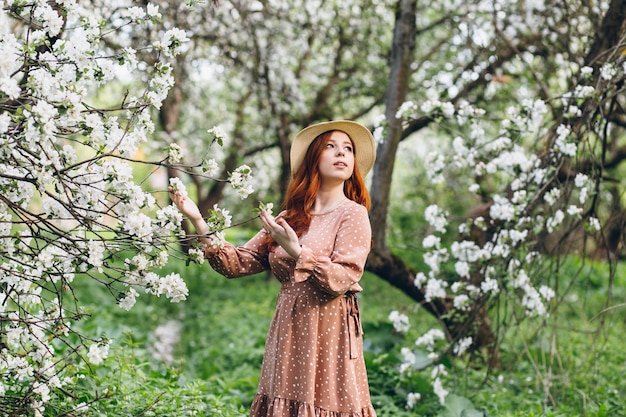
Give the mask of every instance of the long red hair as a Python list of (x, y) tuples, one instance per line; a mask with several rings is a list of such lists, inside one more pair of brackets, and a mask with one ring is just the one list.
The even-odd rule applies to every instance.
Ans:
[[(303, 162), (294, 174), (292, 179), (289, 183), (282, 208), (285, 212), (282, 216), (300, 237), (309, 228), (311, 221), (311, 212), (320, 184), (320, 174), (318, 168), (322, 152), (329, 140), (332, 131), (327, 131), (316, 137), (310, 145), (305, 155)], [(361, 174), (355, 160), (353, 173), (349, 179), (344, 182), (344, 193), (350, 199), (364, 206), (369, 210), (371, 203), (370, 197)], [(272, 247), (275, 243), (268, 234), (268, 244)], [(355, 156), (359, 152), (353, 144)]]

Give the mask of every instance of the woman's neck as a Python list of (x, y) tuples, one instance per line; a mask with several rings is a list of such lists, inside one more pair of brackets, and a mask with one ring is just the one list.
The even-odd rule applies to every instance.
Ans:
[(340, 205), (347, 200), (347, 198), (344, 193), (342, 188), (336, 188), (328, 191), (324, 191), (320, 190), (317, 194), (310, 214), (315, 214), (324, 213), (334, 209)]

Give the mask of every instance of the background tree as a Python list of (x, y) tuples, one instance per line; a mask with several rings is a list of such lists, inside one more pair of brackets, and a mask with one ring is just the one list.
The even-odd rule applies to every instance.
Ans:
[[(340, 2), (254, 2), (222, 1), (213, 6), (194, 5), (193, 13), (182, 13), (180, 4), (160, 3), (164, 16), (163, 20), (187, 29), (191, 40), (188, 51), (177, 60), (180, 75), (175, 88), (160, 110), (164, 142), (177, 141), (195, 155), (213, 154), (220, 163), (223, 178), (243, 161), (250, 164), (254, 172), (268, 171), (258, 188), (269, 188), (271, 198), (278, 202), (286, 189), (289, 178), (289, 151), (291, 138), (297, 130), (316, 121), (337, 118), (358, 119), (383, 102), (388, 49), (388, 1), (368, 1), (350, 5)], [(200, 207), (204, 212), (222, 199), (224, 182), (206, 182), (201, 175), (190, 172), (190, 180), (194, 183)], [(207, 136), (197, 130), (197, 125), (206, 124), (206, 120), (214, 121), (227, 135), (223, 149), (208, 148)], [(280, 166), (277, 173), (275, 163), (278, 159)], [(273, 180), (280, 186), (270, 187)]]
[[(621, 193), (614, 188), (619, 176), (620, 152), (623, 130), (622, 96), (624, 75), (624, 6), (621, 1), (594, 7), (571, 3), (558, 11), (549, 4), (519, 9), (519, 4), (474, 2), (416, 12), (418, 41), (424, 56), (417, 56), (408, 101), (401, 105), (390, 102), (384, 127), (386, 140), (380, 145), (374, 173), (372, 218), (377, 237), (369, 268), (413, 296), (443, 322), (448, 352), (458, 354), (468, 349), (491, 345), (488, 360), (499, 365), (497, 347), (521, 320), (529, 316), (546, 317), (555, 312), (557, 304), (578, 277), (560, 278), (559, 270), (568, 256), (601, 256), (610, 261), (620, 256), (617, 242), (622, 240), (623, 214)], [(426, 191), (424, 215), (433, 229), (399, 234), (405, 242), (421, 239), (425, 265), (419, 274), (387, 248), (389, 234), (387, 205), (392, 179), (386, 174), (396, 157), (398, 143), (414, 134), (432, 150), (425, 158), (425, 171), (434, 192)], [(398, 18), (396, 25), (396, 39), (411, 32)], [(391, 67), (411, 68), (400, 52)], [(519, 300), (522, 311), (516, 312), (503, 298)], [(498, 333), (490, 332), (489, 317), (497, 317)], [(603, 197), (614, 201), (609, 208), (599, 203)], [(402, 84), (391, 77), (390, 91)], [(397, 41), (408, 55), (408, 42)], [(409, 10), (409, 5), (399, 1), (399, 10)], [(425, 143), (427, 136), (436, 136), (435, 143)], [(407, 356), (407, 363), (415, 365), (415, 357)], [(419, 190), (425, 190), (425, 182), (417, 182)], [(397, 128), (402, 121), (404, 129), (400, 135)]]

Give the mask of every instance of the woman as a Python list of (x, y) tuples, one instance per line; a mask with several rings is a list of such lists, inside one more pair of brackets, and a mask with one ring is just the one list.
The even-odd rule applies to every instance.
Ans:
[[(241, 248), (228, 244), (221, 248), (212, 247), (208, 239), (203, 238), (206, 248), (205, 255), (212, 267), (222, 275), (231, 278), (253, 274), (269, 269), (282, 285), (277, 300), (275, 315), (269, 328), (258, 391), (251, 408), (250, 417), (376, 417), (371, 403), (362, 348), (361, 325), (356, 293), (363, 291), (359, 284), (371, 245), (371, 228), (368, 217), (369, 197), (363, 179), (374, 163), (376, 146), (369, 130), (360, 124), (350, 121), (331, 121), (310, 126), (297, 134), (290, 148), (292, 179), (287, 191), (284, 210), (275, 218), (266, 210), (259, 214), (264, 228)], [(178, 194), (172, 194), (173, 201), (195, 226), (198, 235), (206, 235), (208, 227), (194, 203)]]

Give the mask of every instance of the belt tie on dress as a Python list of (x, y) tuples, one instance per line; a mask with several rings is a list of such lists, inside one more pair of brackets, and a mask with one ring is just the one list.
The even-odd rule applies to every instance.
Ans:
[(362, 332), (359, 307), (358, 306), (357, 297), (356, 293), (346, 293), (345, 297), (347, 309), (347, 324), (349, 336), (350, 359), (354, 359), (359, 357), (358, 340), (357, 338), (361, 336)]

